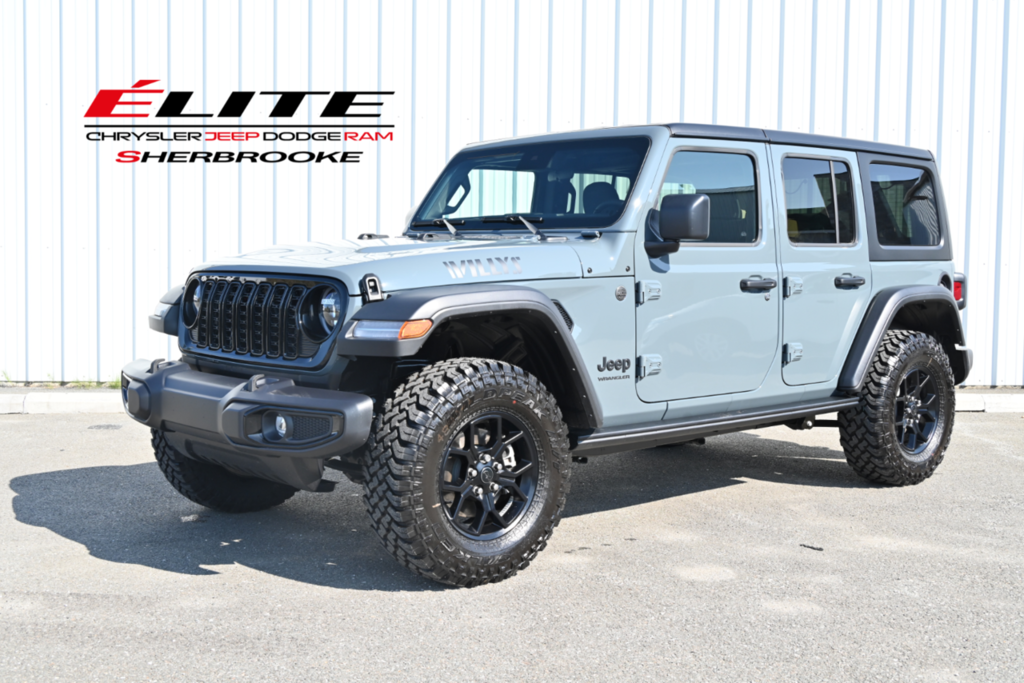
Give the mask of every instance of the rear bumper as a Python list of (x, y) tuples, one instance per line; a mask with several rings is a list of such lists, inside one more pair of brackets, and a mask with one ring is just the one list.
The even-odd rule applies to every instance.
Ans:
[[(322, 475), (324, 459), (360, 448), (368, 439), (372, 418), (372, 400), (366, 395), (297, 386), (292, 380), (280, 380), (257, 375), (245, 381), (214, 374), (199, 372), (182, 362), (136, 360), (123, 368), (121, 384), (122, 398), (126, 412), (136, 420), (152, 428), (165, 431), (172, 445), (187, 456), (215, 463), (241, 474), (269, 479), (307, 490), (317, 490)], [(277, 429), (278, 417), (282, 417), (284, 436)]]

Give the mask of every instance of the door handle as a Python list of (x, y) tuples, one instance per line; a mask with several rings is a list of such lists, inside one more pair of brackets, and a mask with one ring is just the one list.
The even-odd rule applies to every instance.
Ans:
[(865, 278), (858, 276), (843, 275), (835, 278), (834, 283), (836, 288), (856, 288), (866, 284)]
[(760, 291), (774, 289), (777, 285), (777, 281), (769, 278), (745, 278), (740, 281), (740, 288), (744, 291)]

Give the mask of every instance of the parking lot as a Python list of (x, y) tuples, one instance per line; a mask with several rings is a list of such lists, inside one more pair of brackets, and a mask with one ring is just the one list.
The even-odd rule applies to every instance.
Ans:
[(526, 571), (506, 582), (472, 589), (449, 589), (408, 574), (384, 552), (366, 520), (358, 487), (344, 480), (331, 494), (301, 493), (275, 510), (243, 516), (212, 513), (182, 498), (167, 484), (151, 456), (147, 431), (123, 415), (0, 415), (0, 651), (0, 680), (482, 680), (654, 680), (794, 681), (849, 680), (1020, 681), (1024, 658), (1024, 415), (960, 412), (947, 458), (933, 478), (916, 487), (886, 490), (863, 483), (847, 468), (834, 428), (797, 432), (781, 427), (709, 439), (705, 446), (689, 445), (607, 456), (575, 465), (568, 509), (549, 546)]

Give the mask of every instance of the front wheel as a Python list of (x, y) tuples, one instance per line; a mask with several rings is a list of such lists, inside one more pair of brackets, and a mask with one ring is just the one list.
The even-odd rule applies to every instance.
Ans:
[(260, 511), (279, 505), (293, 496), (298, 489), (280, 483), (237, 475), (219, 466), (191, 459), (178, 451), (170, 444), (162, 431), (153, 429), (152, 434), (152, 444), (158, 465), (169, 482), (181, 495), (202, 506), (222, 512), (237, 513)]
[(389, 553), (412, 571), (445, 584), (471, 586), (504, 580), (526, 566), (546, 544), (561, 516), (569, 486), (569, 447), (566, 428), (554, 398), (535, 377), (505, 362), (466, 358), (438, 362), (411, 376), (385, 404), (375, 423), (365, 464), (365, 497), (371, 522)]
[(858, 406), (839, 412), (840, 439), (849, 465), (861, 476), (875, 483), (897, 486), (916, 484), (931, 476), (943, 459), (953, 428), (955, 400), (953, 375), (948, 358), (939, 342), (926, 333), (904, 330), (890, 330), (885, 335), (865, 379)]

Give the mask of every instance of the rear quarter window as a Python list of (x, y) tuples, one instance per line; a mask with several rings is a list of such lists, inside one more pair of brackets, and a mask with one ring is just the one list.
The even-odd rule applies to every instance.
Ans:
[(875, 216), (875, 225), (878, 243), (884, 246), (900, 246), (931, 247), (940, 245), (942, 240), (935, 185), (929, 170), (908, 166), (871, 163), (870, 168), (871, 195)]

